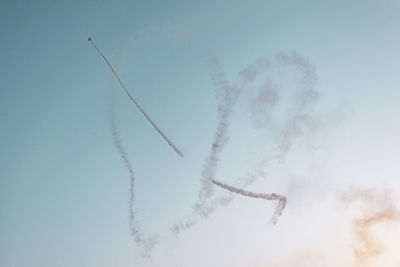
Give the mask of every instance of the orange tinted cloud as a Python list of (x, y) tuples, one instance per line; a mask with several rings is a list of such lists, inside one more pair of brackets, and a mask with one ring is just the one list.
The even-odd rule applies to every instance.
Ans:
[(348, 205), (357, 201), (361, 203), (362, 207), (362, 212), (359, 218), (354, 219), (352, 227), (356, 242), (353, 249), (359, 266), (363, 266), (369, 262), (369, 261), (383, 253), (385, 249), (383, 244), (374, 236), (372, 230), (375, 225), (384, 223), (388, 223), (396, 221), (400, 218), (400, 214), (391, 197), (388, 192), (378, 192), (375, 190), (364, 190), (352, 188), (342, 194), (341, 198), (342, 202)]

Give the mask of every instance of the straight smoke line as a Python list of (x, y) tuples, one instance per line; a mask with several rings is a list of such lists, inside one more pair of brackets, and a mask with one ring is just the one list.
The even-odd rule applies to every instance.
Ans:
[(121, 80), (119, 76), (109, 61), (104, 55), (98, 48), (93, 41), (91, 37), (87, 40), (90, 41), (94, 47), (102, 57), (109, 67), (118, 81), (121, 86), (128, 96), (130, 98), (140, 111), (150, 123), (153, 127), (163, 138), (168, 144), (180, 157), (184, 157), (184, 155), (176, 146), (161, 130), (152, 120), (146, 113), (139, 104), (133, 97), (125, 86)]

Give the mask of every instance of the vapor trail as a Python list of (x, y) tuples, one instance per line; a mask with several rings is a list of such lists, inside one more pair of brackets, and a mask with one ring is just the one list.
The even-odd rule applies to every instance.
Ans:
[(271, 220), (273, 224), (276, 224), (279, 217), (282, 213), (285, 207), (287, 202), (287, 198), (284, 196), (273, 193), (271, 194), (260, 193), (256, 193), (237, 188), (234, 187), (220, 182), (213, 179), (212, 178), (212, 182), (216, 185), (231, 192), (239, 194), (244, 196), (268, 200), (277, 200), (279, 201), (274, 213), (272, 220)]
[(115, 108), (113, 89), (111, 87), (110, 91), (109, 114), (109, 119), (111, 131), (113, 142), (125, 165), (129, 173), (129, 222), (130, 232), (137, 245), (143, 249), (143, 255), (148, 257), (151, 250), (157, 242), (154, 237), (146, 237), (142, 234), (138, 228), (137, 224), (138, 222), (135, 216), (135, 195), (134, 191), (135, 187), (135, 176), (134, 171), (132, 165), (127, 156), (127, 154), (124, 148), (121, 140), (119, 136), (116, 117)]
[[(216, 174), (220, 159), (220, 155), (228, 142), (228, 133), (234, 105), (241, 91), (245, 86), (244, 82), (238, 86), (231, 85), (226, 77), (226, 73), (221, 68), (219, 61), (216, 57), (208, 57), (209, 66), (212, 68), (212, 80), (214, 85), (217, 89), (217, 101), (218, 99), (217, 116), (218, 120), (214, 135), (214, 139), (211, 145), (210, 151), (203, 164), (200, 176), (200, 181), (201, 185), (196, 202), (192, 206), (192, 214), (189, 218), (181, 220), (173, 225), (171, 228), (173, 235), (176, 235), (183, 230), (190, 228), (202, 219), (206, 218), (215, 211), (217, 203), (221, 203), (218, 199), (211, 200), (214, 194), (214, 187), (211, 180), (216, 176)], [(226, 203), (226, 197), (221, 201)]]
[(209, 63), (213, 71), (212, 74), (212, 79), (214, 86), (218, 89), (217, 94), (218, 106), (217, 108), (218, 120), (214, 135), (214, 139), (209, 153), (203, 165), (201, 173), (201, 188), (198, 196), (198, 200), (194, 205), (194, 209), (199, 211), (204, 215), (205, 203), (209, 198), (213, 196), (214, 192), (212, 184), (212, 180), (215, 176), (220, 159), (220, 155), (228, 143), (228, 134), (234, 107), (241, 93), (248, 84), (250, 82), (254, 80), (257, 75), (268, 68), (269, 64), (264, 61), (259, 61), (255, 71), (251, 72), (248, 67), (243, 70), (241, 74), (246, 73), (252, 73), (252, 75), (242, 75), (240, 82), (237, 84), (231, 84), (226, 77), (226, 73), (222, 69), (218, 59), (215, 57), (208, 57)]
[[(239, 82), (235, 83), (229, 82), (216, 57), (207, 57), (212, 69), (212, 81), (217, 90), (218, 107), (217, 112), (218, 120), (211, 149), (203, 164), (200, 177), (201, 187), (196, 200), (192, 207), (192, 213), (185, 219), (179, 221), (172, 226), (171, 230), (174, 235), (191, 227), (214, 212), (219, 206), (228, 204), (231, 198), (214, 196), (214, 187), (213, 180), (216, 176), (221, 154), (228, 142), (229, 136), (229, 129), (235, 105), (242, 93), (256, 84), (255, 81), (268, 70), (291, 69), (300, 77), (296, 85), (287, 89), (287, 101), (283, 101), (280, 90), (276, 88), (263, 84), (257, 88), (258, 93), (250, 103), (250, 118), (255, 122), (262, 121), (256, 125), (257, 130), (264, 130), (273, 134), (276, 139), (276, 143), (270, 160), (282, 161), (291, 148), (294, 141), (298, 138), (314, 132), (318, 130), (318, 120), (313, 113), (313, 109), (319, 98), (319, 93), (315, 89), (316, 79), (315, 68), (308, 60), (298, 53), (294, 51), (290, 54), (279, 52), (271, 62), (268, 58), (261, 57), (246, 66), (239, 74)], [(248, 185), (256, 181), (258, 177), (250, 177), (245, 175), (236, 181)], [(282, 114), (279, 118), (274, 118), (276, 110), (280, 110)]]
[[(304, 135), (312, 128), (315, 117), (311, 114), (312, 107), (318, 98), (318, 93), (314, 90), (315, 80), (315, 75), (313, 66), (299, 54), (295, 52), (291, 54), (279, 53), (272, 62), (268, 58), (261, 57), (246, 66), (239, 74), (239, 83), (231, 83), (222, 68), (217, 57), (211, 55), (208, 49), (200, 44), (191, 36), (182, 32), (171, 26), (167, 26), (156, 31), (156, 34), (165, 33), (182, 40), (197, 51), (200, 55), (205, 57), (210, 68), (212, 81), (216, 88), (217, 102), (217, 123), (214, 134), (214, 138), (211, 144), (209, 153), (205, 159), (201, 169), (200, 180), (201, 186), (196, 200), (193, 204), (191, 214), (178, 222), (171, 227), (172, 233), (177, 234), (181, 231), (191, 227), (214, 212), (219, 207), (229, 204), (235, 195), (227, 193), (223, 196), (214, 196), (215, 185), (219, 184), (215, 179), (222, 152), (228, 143), (230, 123), (234, 112), (234, 106), (242, 92), (251, 87), (257, 78), (267, 70), (274, 69), (293, 67), (301, 74), (302, 78), (299, 82), (300, 92), (292, 92), (295, 99), (283, 119), (282, 125), (271, 125), (267, 123), (261, 123), (257, 128), (263, 128), (276, 134), (277, 140), (277, 148), (270, 160), (281, 160), (290, 149), (292, 141), (300, 136)], [(259, 96), (253, 100), (251, 114), (253, 120), (263, 117), (263, 113), (275, 108), (276, 104), (281, 98), (279, 91), (272, 87), (270, 91), (261, 86)], [(226, 185), (223, 187), (221, 182), (220, 187), (232, 192), (251, 197), (279, 200), (273, 219), (274, 223), (280, 215), (286, 205), (286, 197), (274, 194), (258, 194), (246, 191)], [(240, 184), (239, 188), (244, 188), (263, 176), (247, 174), (236, 180), (236, 184)], [(126, 93), (157, 130), (155, 126), (131, 96), (108, 61), (92, 42), (95, 47), (111, 69)], [(141, 35), (133, 40), (146, 38), (149, 34)], [(259, 172), (262, 168), (256, 168), (254, 172)], [(163, 137), (168, 142), (165, 136), (160, 132)]]
[(123, 89), (140, 111), (150, 123), (153, 127), (163, 138), (168, 144), (170, 147), (174, 149), (177, 154), (181, 157), (185, 156), (184, 155), (177, 147), (161, 130), (152, 120), (146, 113), (139, 104), (133, 97), (125, 86), (121, 80), (119, 76), (109, 61), (98, 48), (93, 41), (91, 37), (87, 40), (90, 41), (94, 47), (102, 57), (109, 67)]

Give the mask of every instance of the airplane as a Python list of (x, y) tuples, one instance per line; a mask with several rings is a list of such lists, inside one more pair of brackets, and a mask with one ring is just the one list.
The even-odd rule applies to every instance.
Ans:
[(88, 41), (92, 41), (92, 38), (90, 37), (89, 36)]

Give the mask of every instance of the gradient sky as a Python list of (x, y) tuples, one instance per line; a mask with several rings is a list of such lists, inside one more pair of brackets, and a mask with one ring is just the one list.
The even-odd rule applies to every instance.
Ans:
[[(188, 266), (352, 266), (353, 262), (351, 221), (356, 215), (338, 202), (338, 192), (352, 186), (363, 188), (390, 189), (395, 200), (400, 198), (399, 166), (398, 162), (400, 127), (400, 4), (397, 0), (309, 1), (160, 1), (0, 1), (1, 50), (0, 133), (0, 266), (76, 266)], [(193, 35), (216, 55), (232, 81), (238, 80), (237, 73), (260, 55), (271, 58), (279, 51), (297, 50), (315, 66), (322, 98), (317, 109), (319, 116), (326, 118), (327, 126), (312, 141), (314, 150), (301, 145), (289, 153), (284, 163), (271, 165), (267, 177), (250, 188), (256, 191), (282, 193), (288, 197), (288, 206), (278, 224), (273, 227), (267, 224), (274, 205), (238, 197), (228, 208), (223, 208), (176, 239), (170, 237), (168, 227), (188, 213), (198, 191), (201, 166), (210, 148), (216, 121), (215, 93), (205, 61), (192, 47), (167, 36), (153, 36), (133, 45), (128, 41), (132, 36), (169, 24)], [(149, 259), (143, 258), (129, 234), (128, 219), (128, 174), (112, 142), (108, 119), (108, 90), (114, 86), (118, 93), (118, 120), (121, 137), (135, 170), (138, 218), (142, 232), (159, 235), (160, 241)], [(252, 140), (245, 113), (239, 106), (231, 131), (231, 141), (222, 156), (218, 178), (229, 183), (253, 165), (251, 148), (260, 144)], [(148, 113), (185, 153), (184, 160), (177, 157), (121, 91), (105, 64), (87, 40), (90, 35), (115, 66), (126, 85)], [(377, 261), (375, 266), (400, 266), (400, 258), (396, 250), (400, 244), (400, 227), (398, 223), (377, 230), (377, 238), (388, 248)], [(265, 140), (261, 143), (267, 147), (274, 140)]]

